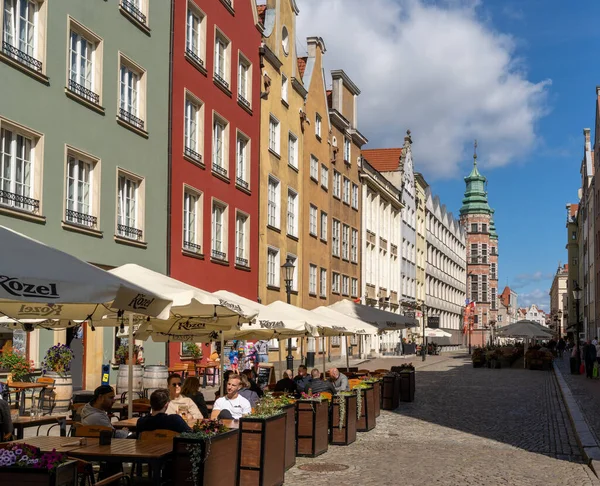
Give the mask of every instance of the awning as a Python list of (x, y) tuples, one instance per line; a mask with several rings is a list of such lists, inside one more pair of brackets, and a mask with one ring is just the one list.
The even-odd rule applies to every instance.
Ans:
[(348, 316), (366, 322), (375, 326), (381, 331), (390, 331), (403, 329), (411, 327), (415, 327), (419, 325), (416, 319), (397, 314), (356, 303), (349, 300), (343, 300), (329, 306), (329, 308)]

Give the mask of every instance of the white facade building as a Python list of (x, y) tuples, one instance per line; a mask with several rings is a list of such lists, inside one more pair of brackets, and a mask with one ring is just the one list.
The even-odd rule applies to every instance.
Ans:
[(546, 327), (547, 327), (546, 319), (546, 315), (544, 311), (539, 310), (536, 304), (532, 304), (526, 311), (525, 319), (531, 321), (536, 322)]
[(452, 213), (447, 212), (445, 205), (441, 205), (438, 196), (432, 197), (431, 192), (427, 188), (426, 218), (427, 259), (426, 270), (426, 316), (427, 322), (433, 317), (439, 317), (439, 328), (451, 334), (449, 338), (430, 338), (431, 342), (450, 347), (450, 349), (456, 348), (462, 344), (462, 315), (466, 299), (466, 234), (459, 221), (453, 217)]

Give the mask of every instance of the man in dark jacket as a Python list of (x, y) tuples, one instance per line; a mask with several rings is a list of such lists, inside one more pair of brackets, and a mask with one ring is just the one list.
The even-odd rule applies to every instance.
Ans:
[(595, 346), (591, 344), (591, 340), (587, 340), (583, 350), (585, 364), (586, 374), (586, 378), (593, 378), (593, 368), (596, 361), (596, 357), (597, 355)]
[(299, 396), (305, 389), (307, 384), (309, 384), (312, 380), (311, 376), (307, 372), (307, 367), (301, 364), (298, 368), (298, 375), (293, 379), (296, 384), (296, 394)]
[(165, 389), (157, 389), (150, 395), (150, 402), (152, 411), (151, 415), (139, 418), (136, 426), (138, 434), (145, 431), (152, 431), (162, 429), (170, 430), (181, 433), (191, 431), (191, 429), (181, 416), (174, 414), (167, 415), (166, 411), (170, 400), (169, 391)]
[(293, 374), (291, 370), (286, 370), (284, 373), (284, 377), (276, 383), (274, 391), (278, 392), (291, 393), (295, 393), (296, 389), (296, 384), (292, 378), (291, 378)]
[(332, 396), (336, 394), (336, 389), (331, 381), (325, 381), (320, 378), (321, 372), (316, 368), (311, 371), (312, 381), (305, 386), (304, 393), (310, 393), (314, 394), (323, 392), (327, 392), (332, 394)]

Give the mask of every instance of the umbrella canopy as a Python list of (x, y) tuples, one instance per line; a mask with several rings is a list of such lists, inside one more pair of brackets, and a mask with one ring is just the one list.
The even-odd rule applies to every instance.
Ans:
[(345, 315), (330, 308), (325, 306), (321, 306), (310, 311), (328, 319), (332, 322), (331, 327), (323, 327), (319, 328), (319, 334), (323, 336), (352, 335), (356, 334), (361, 335), (374, 334), (378, 334), (378, 328), (361, 320)]
[(347, 316), (369, 323), (377, 327), (381, 331), (396, 330), (418, 326), (418, 322), (415, 319), (385, 311), (368, 306), (362, 305), (349, 300), (341, 300), (329, 306), (329, 308)]
[(535, 339), (552, 339), (552, 334), (551, 330), (545, 328), (538, 323), (526, 320), (522, 320), (502, 328), (498, 329), (499, 336), (504, 337), (524, 338)]
[(159, 292), (150, 291), (143, 283), (132, 283), (72, 256), (0, 225), (0, 246), (2, 250), (0, 257), (0, 314), (16, 319), (72, 319), (76, 320), (97, 319), (109, 312), (109, 309), (130, 311), (149, 316), (168, 317), (171, 300)]
[(429, 338), (430, 337), (435, 337), (439, 338), (444, 337), (451, 337), (452, 335), (453, 334), (447, 332), (440, 329), (429, 328), (425, 328), (425, 336)]

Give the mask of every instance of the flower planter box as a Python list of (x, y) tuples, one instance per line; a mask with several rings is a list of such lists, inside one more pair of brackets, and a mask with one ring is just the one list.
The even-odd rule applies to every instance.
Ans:
[(348, 445), (352, 443), (356, 440), (357, 432), (356, 423), (357, 425), (357, 398), (355, 394), (351, 396), (340, 396), (336, 400), (344, 400), (346, 412), (341, 428), (340, 427), (340, 408), (339, 403), (333, 402), (331, 407), (330, 418), (330, 422), (329, 443), (335, 445)]
[(29, 486), (75, 486), (77, 483), (77, 461), (68, 461), (58, 466), (56, 470), (50, 473), (46, 470), (26, 467), (0, 467), (0, 484), (8, 485), (9, 484), (19, 484)]
[(473, 361), (473, 367), (476, 368), (480, 368), (484, 366), (485, 362), (483, 361)]
[(410, 402), (414, 401), (415, 391), (415, 371), (404, 371), (400, 373), (400, 401), (405, 402)]
[(416, 344), (412, 343), (410, 344), (405, 343), (402, 345), (403, 349), (403, 354), (406, 355), (414, 355), (416, 352)]
[(286, 414), (285, 447), (285, 470), (287, 471), (296, 464), (296, 415), (295, 404), (290, 404), (282, 407), (282, 411)]
[[(188, 484), (195, 486), (235, 486), (237, 482), (236, 470), (238, 459), (239, 431), (234, 429), (206, 440), (175, 437), (173, 445), (173, 466), (171, 472), (173, 484), (183, 485)], [(198, 480), (195, 485), (193, 480), (189, 446), (201, 446), (201, 455), (205, 460), (199, 465)]]
[(306, 401), (300, 400), (296, 401), (296, 455), (300, 456), (315, 457), (327, 451), (328, 445), (329, 403), (327, 399), (323, 399), (320, 401)]
[(381, 411), (382, 382), (379, 380), (373, 383), (374, 393), (374, 408), (375, 416), (379, 418)]
[(394, 410), (399, 407), (400, 399), (400, 380), (398, 374), (390, 374), (383, 377), (382, 392), (382, 400), (381, 407), (385, 410)]
[(278, 486), (283, 484), (285, 469), (285, 448), (286, 414), (282, 413), (268, 418), (256, 418), (248, 417), (240, 419), (239, 427), (239, 454), (237, 472), (238, 486)]
[(371, 430), (376, 427), (375, 406), (374, 404), (375, 398), (373, 386), (365, 389), (358, 389), (356, 390), (362, 394), (362, 401), (361, 414), (357, 421), (357, 431), (362, 432), (366, 432)]

